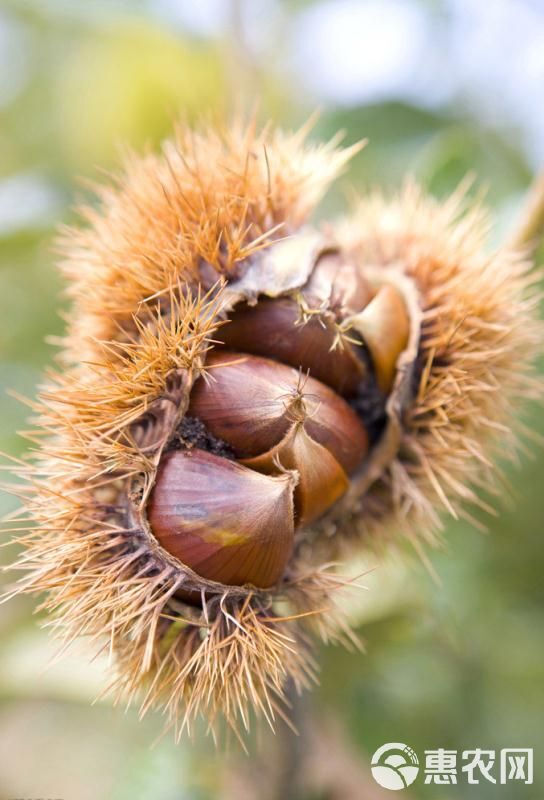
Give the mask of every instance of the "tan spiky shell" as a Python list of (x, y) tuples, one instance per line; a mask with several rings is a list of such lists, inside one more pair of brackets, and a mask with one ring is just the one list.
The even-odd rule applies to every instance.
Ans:
[[(22, 537), (27, 552), (16, 566), (27, 571), (15, 591), (46, 592), (43, 607), (52, 613), (66, 642), (85, 633), (116, 656), (119, 689), (131, 697), (140, 692), (142, 708), (161, 705), (178, 734), (202, 713), (212, 725), (222, 715), (235, 727), (248, 727), (252, 709), (271, 720), (279, 713), (286, 681), (303, 688), (316, 676), (306, 629), (328, 638), (350, 640), (350, 631), (334, 608), (331, 591), (345, 583), (328, 567), (342, 540), (359, 543), (390, 531), (428, 538), (439, 525), (437, 505), (457, 514), (458, 500), (479, 500), (468, 484), (489, 487), (490, 463), (485, 449), (494, 432), (511, 428), (509, 416), (518, 396), (526, 397), (535, 343), (535, 293), (528, 263), (514, 253), (483, 254), (484, 221), (476, 210), (463, 215), (459, 196), (441, 206), (410, 187), (395, 201), (368, 198), (348, 221), (321, 233), (303, 226), (315, 204), (354, 150), (338, 150), (335, 143), (313, 148), (304, 144), (304, 131), (291, 136), (236, 125), (228, 131), (193, 133), (181, 128), (159, 156), (130, 157), (123, 176), (98, 192), (98, 207), (82, 210), (87, 226), (63, 234), (64, 269), (73, 303), (59, 371), (51, 373), (36, 405), (39, 452), (21, 472), (28, 480), (27, 510), (31, 531)], [(185, 412), (192, 382), (206, 371), (206, 353), (235, 298), (274, 294), (303, 285), (324, 241), (354, 255), (358, 264), (401, 287), (411, 312), (412, 333), (389, 405), (389, 429), (382, 449), (354, 481), (350, 492), (313, 529), (304, 532), (283, 581), (271, 591), (221, 586), (200, 578), (162, 549), (133, 507), (141, 506), (150, 491), (163, 449)], [(190, 609), (175, 594), (182, 588), (201, 591), (202, 609)]]
[(376, 192), (361, 200), (350, 216), (337, 224), (335, 232), (343, 247), (360, 263), (371, 264), (384, 271), (398, 271), (412, 279), (419, 294), (422, 317), (417, 359), (418, 369), (413, 401), (405, 413), (399, 450), (371, 488), (362, 504), (355, 499), (353, 516), (341, 523), (346, 538), (399, 533), (411, 540), (420, 553), (420, 540), (433, 542), (443, 526), (441, 512), (479, 524), (470, 513), (470, 505), (492, 511), (489, 501), (505, 488), (498, 489), (499, 470), (496, 461), (516, 460), (523, 426), (520, 415), (527, 400), (542, 400), (543, 385), (534, 365), (544, 331), (538, 316), (541, 275), (525, 251), (506, 248), (491, 251), (486, 248), (492, 220), (480, 203), (469, 203), (463, 184), (446, 202), (438, 202), (409, 180), (399, 195), (388, 199)]

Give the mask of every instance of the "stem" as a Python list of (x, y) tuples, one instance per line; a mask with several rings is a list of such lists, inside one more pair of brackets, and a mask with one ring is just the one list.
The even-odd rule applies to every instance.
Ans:
[(525, 251), (529, 257), (534, 255), (544, 235), (544, 171), (536, 177), (527, 194), (523, 209), (517, 222), (507, 241), (507, 246), (513, 249)]
[[(311, 696), (307, 694), (299, 697), (291, 684), (287, 691), (291, 707), (289, 716), (298, 731), (298, 736), (285, 724), (278, 725), (276, 735), (268, 737), (256, 758), (238, 760), (227, 769), (222, 797), (234, 800), (300, 800), (304, 798), (317, 797), (338, 800), (390, 800), (390, 790), (382, 789), (375, 781), (370, 770), (370, 756), (354, 748), (345, 731), (342, 722), (331, 709), (320, 713), (311, 705)], [(403, 800), (413, 800), (413, 796), (407, 791), (403, 791)]]
[(291, 681), (286, 688), (286, 697), (289, 703), (288, 716), (297, 733), (292, 730), (287, 723), (278, 719), (276, 733), (264, 730), (257, 752), (250, 758), (243, 756), (225, 764), (221, 797), (231, 800), (300, 800), (305, 796), (306, 768), (311, 748), (311, 731), (309, 701), (309, 695), (300, 697)]
[(289, 715), (297, 733), (290, 729), (287, 724), (282, 723), (278, 730), (278, 770), (275, 797), (285, 800), (300, 800), (301, 794), (301, 778), (303, 771), (303, 765), (306, 759), (308, 747), (308, 710), (305, 705), (308, 701), (307, 694), (301, 696), (296, 690), (294, 684), (290, 682), (285, 693), (290, 705)]
[[(258, 97), (260, 92), (262, 92), (260, 67), (248, 43), (244, 25), (245, 14), (248, 4), (247, 0), (229, 0), (228, 7), (228, 29), (224, 40), (228, 64), (227, 78), (230, 88), (230, 96), (234, 98), (242, 98), (242, 104), (244, 99)], [(234, 109), (237, 114), (247, 109), (237, 100), (238, 104)]]

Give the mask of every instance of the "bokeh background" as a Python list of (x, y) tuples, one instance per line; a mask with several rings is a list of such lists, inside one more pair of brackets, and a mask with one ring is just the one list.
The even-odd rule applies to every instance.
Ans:
[[(368, 136), (369, 144), (322, 206), (322, 215), (342, 211), (352, 186), (360, 193), (377, 184), (393, 190), (411, 172), (439, 197), (449, 193), (468, 172), (476, 174), (475, 192), (484, 189), (496, 216), (492, 245), (504, 238), (534, 173), (544, 166), (544, 3), (535, 0), (124, 0), (0, 0), (0, 448), (16, 456), (26, 447), (14, 431), (25, 427), (28, 411), (5, 390), (31, 396), (54, 352), (45, 337), (62, 333), (62, 287), (54, 267), (53, 237), (56, 225), (72, 220), (74, 202), (87, 194), (80, 176), (94, 178), (119, 165), (124, 142), (138, 149), (157, 145), (178, 116), (191, 120), (257, 105), (259, 117), (298, 127), (317, 106), (322, 112), (311, 136), (322, 139), (343, 128), (348, 143)], [(317, 733), (326, 744), (320, 769), (334, 775), (320, 779), (300, 798), (384, 798), (368, 777), (369, 755), (385, 741), (405, 741), (416, 750), (535, 747), (535, 785), (469, 786), (464, 775), (454, 787), (425, 786), (421, 778), (404, 796), (415, 798), (536, 800), (544, 795), (544, 561), (542, 544), (544, 457), (524, 458), (518, 470), (510, 470), (514, 500), (488, 523), (489, 536), (457, 523), (448, 526), (446, 547), (429, 555), (439, 582), (410, 554), (381, 563), (365, 580), (369, 588), (357, 617), (367, 646), (365, 655), (324, 648), (321, 686), (314, 696)], [(90, 705), (108, 682), (103, 662), (91, 662), (84, 643), (60, 662), (28, 599), (0, 606), (0, 798), (58, 798), (64, 800), (210, 800), (232, 796), (254, 798), (246, 772), (275, 749), (264, 739), (256, 740), (252, 759), (239, 761), (235, 751), (217, 755), (207, 738), (175, 746), (168, 736), (149, 747), (161, 731), (161, 720), (151, 716), (140, 724), (135, 713), (113, 708), (108, 698)], [(533, 409), (529, 422), (544, 434), (541, 413)], [(12, 500), (2, 496), (1, 511), (10, 511)], [(13, 556), (15, 547), (2, 550), (4, 562)]]

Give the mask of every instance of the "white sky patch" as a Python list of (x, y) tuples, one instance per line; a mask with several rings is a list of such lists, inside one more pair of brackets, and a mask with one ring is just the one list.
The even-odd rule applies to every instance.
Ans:
[(429, 28), (428, 16), (411, 0), (325, 0), (302, 11), (294, 23), (292, 50), (293, 65), (300, 81), (316, 98), (344, 105), (364, 103), (404, 94), (412, 81), (427, 47)]
[(153, 13), (164, 20), (181, 27), (196, 35), (204, 37), (219, 35), (224, 31), (229, 11), (229, 3), (224, 0), (152, 0), (149, 4)]
[(217, 38), (226, 34), (232, 36), (234, 26), (240, 26), (241, 30), (236, 33), (234, 44), (235, 47), (239, 36), (257, 57), (263, 57), (269, 48), (276, 46), (280, 21), (282, 16), (280, 6), (277, 0), (237, 0), (236, 6), (229, 0), (147, 0), (152, 14), (167, 24), (173, 25), (194, 35), (204, 38)]
[(28, 228), (35, 228), (48, 225), (55, 219), (59, 209), (62, 205), (62, 198), (60, 193), (55, 187), (40, 176), (32, 174), (19, 174), (0, 180), (0, 237)]
[(475, 3), (470, 0), (449, 0), (452, 17), (450, 48), (452, 64), (455, 64), (463, 94), (469, 100), (472, 112), (492, 125), (520, 127), (524, 133), (527, 150), (535, 166), (542, 168), (544, 164), (544, 19), (544, 4), (512, 0), (490, 0), (484, 3)]

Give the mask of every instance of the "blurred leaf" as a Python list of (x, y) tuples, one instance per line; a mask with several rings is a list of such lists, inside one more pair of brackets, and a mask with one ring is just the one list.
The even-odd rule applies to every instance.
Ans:
[(74, 168), (96, 165), (107, 166), (118, 161), (119, 146), (129, 143), (132, 148), (141, 149), (146, 143), (156, 144), (171, 130), (172, 122), (180, 116), (192, 121), (203, 112), (219, 108), (225, 94), (224, 75), (217, 54), (201, 45), (173, 37), (165, 30), (134, 21), (127, 24), (100, 29), (93, 35), (85, 36), (71, 48), (57, 73), (56, 103), (60, 116), (60, 143)]

